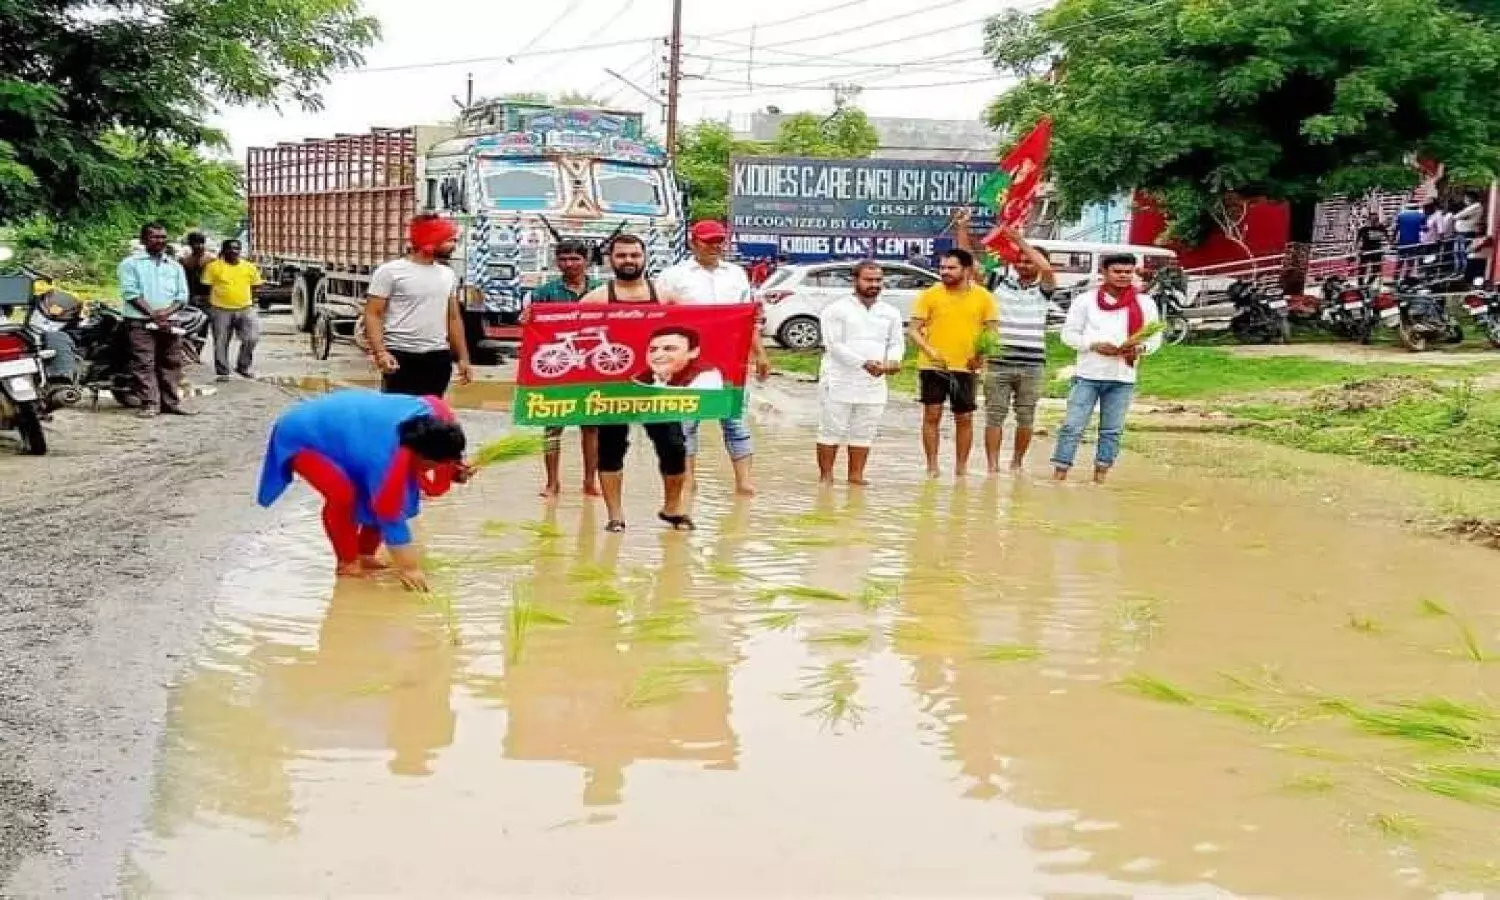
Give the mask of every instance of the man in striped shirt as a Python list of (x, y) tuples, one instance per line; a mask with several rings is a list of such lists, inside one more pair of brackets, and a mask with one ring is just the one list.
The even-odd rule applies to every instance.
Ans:
[[(986, 401), (986, 421), (985, 444), (990, 473), (999, 472), (1004, 423), (1010, 412), (1014, 412), (1016, 430), (1011, 465), (1012, 471), (1021, 471), (1032, 440), (1036, 409), (1043, 385), (1045, 362), (1045, 331), (1049, 300), (1056, 288), (1055, 272), (1045, 255), (1031, 245), (1013, 228), (1004, 232), (1020, 249), (1023, 257), (1012, 265), (1017, 279), (1014, 284), (1000, 283), (994, 292), (999, 312), (1000, 353), (987, 359), (983, 382)], [(972, 245), (969, 212), (962, 209), (955, 218), (955, 235), (958, 246), (967, 248)]]

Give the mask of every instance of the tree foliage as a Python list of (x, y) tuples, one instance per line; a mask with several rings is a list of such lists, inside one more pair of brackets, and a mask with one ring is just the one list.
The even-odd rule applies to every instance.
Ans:
[(206, 125), (217, 104), (296, 104), (313, 110), (320, 106), (318, 91), (332, 71), (361, 62), (360, 51), (377, 37), (377, 22), (363, 15), (357, 0), (0, 0), (0, 222), (51, 222), (64, 238), (128, 216), (171, 216), (200, 204), (200, 213), (211, 216), (224, 199), (219, 189), (231, 183), (234, 170), (199, 157), (200, 149), (222, 145), (222, 137)]
[(879, 137), (862, 110), (846, 108), (829, 117), (813, 113), (798, 113), (784, 118), (779, 127), (777, 139), (769, 143), (739, 140), (727, 124), (703, 120), (682, 133), (678, 140), (676, 167), (678, 177), (689, 190), (689, 215), (695, 219), (727, 219), (732, 157), (767, 154), (831, 158), (866, 158), (878, 147)]
[(1500, 33), (1475, 15), (1494, 3), (1435, 0), (1262, 0), (1253, 4), (1228, 0), (1062, 0), (1054, 8), (1030, 17), (1011, 12), (988, 22), (987, 49), (997, 68), (1020, 79), (989, 108), (990, 124), (1019, 132), (1045, 113), (1054, 117), (1052, 164), (1061, 199), (1073, 209), (1139, 188), (1167, 211), (1173, 237), (1196, 239), (1227, 194), (1289, 201), (1297, 212), (1294, 230), (1309, 230), (1311, 205), (1328, 196), (1409, 187), (1417, 181), (1412, 156), (1441, 160), (1459, 177), (1488, 177), (1500, 169), (1500, 97), (1493, 88), (1500, 69)]

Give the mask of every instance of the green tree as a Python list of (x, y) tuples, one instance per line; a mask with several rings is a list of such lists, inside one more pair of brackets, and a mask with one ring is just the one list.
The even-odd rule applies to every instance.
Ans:
[(878, 147), (878, 136), (862, 110), (844, 109), (831, 116), (803, 112), (786, 117), (779, 126), (777, 139), (770, 144), (736, 139), (731, 127), (721, 122), (703, 121), (683, 131), (679, 138), (675, 163), (677, 176), (688, 189), (690, 216), (695, 219), (727, 219), (732, 157), (771, 154), (831, 158), (866, 158)]
[(880, 145), (878, 135), (862, 109), (844, 108), (827, 117), (807, 112), (794, 114), (782, 120), (777, 138), (773, 145), (774, 152), (785, 155), (827, 158), (866, 158)]
[(1500, 65), (1500, 33), (1459, 6), (1484, 7), (1494, 4), (1437, 0), (1266, 0), (1252, 4), (1220, 0), (1062, 0), (1054, 8), (1030, 17), (1012, 13), (989, 20), (986, 47), (997, 68), (1020, 79), (988, 110), (991, 123), (1018, 133), (1045, 113), (1054, 116), (1053, 176), (1065, 205), (1073, 209), (1139, 188), (1154, 199), (1169, 216), (1171, 237), (1198, 240), (1229, 199), (1263, 197), (1291, 204), (1293, 247), (1310, 239), (1314, 205), (1328, 196), (1411, 187), (1417, 180), (1413, 156), (1441, 160), (1458, 177), (1481, 178), (1500, 170), (1500, 98), (1493, 88)]
[(692, 219), (725, 219), (728, 215), (728, 197), (731, 172), (730, 161), (733, 156), (754, 155), (764, 152), (762, 145), (736, 139), (730, 126), (721, 122), (701, 121), (679, 135), (675, 164), (677, 176), (688, 191), (689, 214)]
[(133, 0), (129, 3), (94, 0), (0, 0), (0, 222), (51, 222), (61, 240), (71, 240), (105, 222), (168, 214), (205, 197), (203, 176), (218, 184), (233, 171), (197, 156), (200, 149), (224, 143), (205, 123), (217, 104), (295, 104), (312, 109), (320, 107), (319, 90), (333, 70), (361, 63), (360, 51), (377, 37), (377, 22), (363, 15), (358, 0)]

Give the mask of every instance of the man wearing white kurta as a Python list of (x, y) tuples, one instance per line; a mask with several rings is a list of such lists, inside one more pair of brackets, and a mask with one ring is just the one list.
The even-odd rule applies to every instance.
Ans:
[(1060, 337), (1065, 344), (1079, 352), (1065, 417), (1052, 459), (1056, 480), (1067, 480), (1084, 431), (1097, 405), (1099, 412), (1099, 435), (1095, 455), (1094, 482), (1103, 484), (1116, 461), (1137, 378), (1138, 361), (1161, 347), (1160, 333), (1148, 334), (1159, 317), (1155, 301), (1148, 295), (1138, 293), (1134, 285), (1136, 258), (1128, 254), (1105, 255), (1101, 262), (1104, 285), (1079, 295), (1071, 305)]
[[(657, 282), (681, 304), (737, 304), (751, 302), (751, 288), (748, 277), (741, 267), (723, 260), (728, 232), (720, 222), (704, 221), (695, 224), (689, 232), (691, 256), (663, 272)], [(737, 493), (744, 496), (755, 493), (750, 473), (753, 450), (751, 431), (741, 417), (720, 421), (725, 443), (733, 465)], [(684, 422), (690, 483), (695, 474), (701, 421)], [(752, 350), (758, 378), (763, 381), (769, 374), (769, 358), (760, 339), (757, 325)]]
[(832, 302), (820, 314), (825, 351), (821, 362), (819, 382), (819, 416), (817, 456), (821, 484), (831, 484), (840, 445), (848, 446), (848, 478), (850, 485), (866, 485), (865, 468), (888, 397), (888, 376), (900, 370), (905, 348), (902, 314), (891, 304), (878, 300), (883, 286), (884, 270), (875, 262), (865, 261), (855, 269), (855, 294)]

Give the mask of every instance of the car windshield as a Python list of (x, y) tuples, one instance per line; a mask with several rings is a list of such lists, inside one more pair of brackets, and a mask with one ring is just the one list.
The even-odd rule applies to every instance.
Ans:
[(485, 160), (480, 167), (484, 202), (489, 208), (505, 210), (551, 210), (561, 207), (563, 186), (560, 172), (555, 162), (547, 160)]
[(600, 207), (607, 212), (647, 215), (663, 215), (666, 211), (665, 195), (661, 177), (661, 170), (643, 166), (598, 161), (594, 166), (595, 181)]

